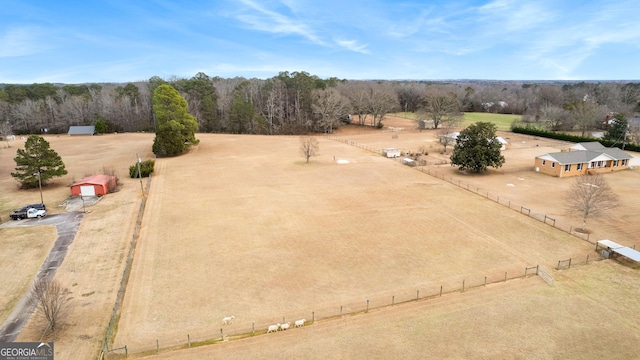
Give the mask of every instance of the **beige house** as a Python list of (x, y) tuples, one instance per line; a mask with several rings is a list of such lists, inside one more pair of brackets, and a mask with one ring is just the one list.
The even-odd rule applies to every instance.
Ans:
[(586, 174), (601, 173), (628, 169), (630, 160), (632, 156), (617, 148), (607, 148), (598, 142), (589, 142), (585, 143), (579, 143), (571, 147), (571, 151), (566, 151), (546, 154), (535, 157), (535, 170), (552, 176), (563, 177), (577, 176)]

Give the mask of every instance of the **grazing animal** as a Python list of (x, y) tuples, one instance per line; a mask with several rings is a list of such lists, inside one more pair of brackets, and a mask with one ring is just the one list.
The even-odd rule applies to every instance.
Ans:
[(305, 319), (299, 319), (301, 320), (296, 320), (294, 323), (294, 327), (300, 327), (304, 326), (304, 325), (306, 321)]
[(222, 323), (224, 325), (228, 325), (232, 323), (233, 319), (235, 319), (235, 316), (231, 315), (233, 316), (223, 318)]
[(277, 325), (269, 325), (267, 331), (267, 333), (279, 331), (277, 330), (279, 329), (281, 324), (279, 323), (275, 324)]
[(285, 330), (287, 330), (290, 326), (290, 322), (286, 322), (288, 323), (282, 324), (280, 325), (280, 329), (284, 331)]

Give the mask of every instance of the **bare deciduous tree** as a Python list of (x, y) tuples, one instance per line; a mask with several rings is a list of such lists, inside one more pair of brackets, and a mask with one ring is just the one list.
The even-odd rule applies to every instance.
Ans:
[(436, 129), (443, 125), (450, 127), (454, 126), (462, 120), (463, 114), (461, 113), (459, 103), (454, 93), (446, 93), (439, 91), (432, 91), (425, 96), (423, 108), (429, 119), (433, 121), (434, 128)]
[(300, 137), (300, 151), (302, 156), (305, 157), (307, 164), (311, 156), (316, 156), (319, 149), (319, 143), (317, 138), (310, 136)]
[(350, 108), (347, 97), (342, 96), (336, 89), (329, 89), (327, 90), (314, 90), (312, 93), (313, 99), (312, 108), (314, 117), (311, 126), (313, 131), (322, 131), (326, 133), (332, 133), (334, 128), (339, 126), (340, 122), (340, 115), (349, 114)]
[(35, 305), (35, 313), (38, 325), (42, 327), (42, 336), (43, 338), (49, 335), (54, 335), (66, 324), (72, 308), (70, 299), (68, 295), (68, 290), (64, 288), (55, 280), (39, 279), (34, 283), (29, 296), (29, 301)]
[(570, 188), (566, 203), (567, 210), (572, 213), (579, 213), (582, 217), (582, 230), (586, 230), (586, 223), (589, 216), (596, 216), (603, 215), (606, 211), (616, 207), (618, 204), (618, 200), (617, 196), (607, 183), (605, 177), (599, 174), (585, 175), (577, 177), (575, 184)]
[(443, 147), (443, 153), (445, 153), (446, 155), (448, 145), (449, 146), (454, 146), (456, 143), (456, 137), (451, 136), (451, 135), (448, 130), (449, 129), (442, 129), (438, 131), (439, 144), (440, 143)]

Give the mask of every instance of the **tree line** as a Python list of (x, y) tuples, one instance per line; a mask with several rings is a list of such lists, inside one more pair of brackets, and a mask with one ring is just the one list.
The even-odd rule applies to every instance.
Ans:
[(600, 128), (607, 115), (616, 114), (628, 117), (640, 111), (640, 82), (564, 82), (478, 81), (404, 81), (323, 79), (305, 72), (285, 72), (268, 79), (222, 78), (199, 73), (189, 79), (173, 77), (166, 79), (155, 76), (146, 81), (123, 84), (84, 84), (64, 85), (47, 83), (27, 85), (4, 85), (0, 87), (0, 134), (65, 133), (71, 125), (98, 125), (106, 132), (158, 132), (158, 120), (153, 108), (152, 98), (155, 89), (162, 85), (170, 85), (186, 100), (188, 112), (194, 117), (200, 132), (255, 134), (298, 134), (314, 132), (330, 132), (346, 122), (382, 128), (386, 114), (393, 112), (412, 112), (421, 120), (430, 120), (436, 128), (454, 124), (463, 112), (490, 112), (522, 115), (523, 121), (553, 131), (575, 131), (586, 132)]

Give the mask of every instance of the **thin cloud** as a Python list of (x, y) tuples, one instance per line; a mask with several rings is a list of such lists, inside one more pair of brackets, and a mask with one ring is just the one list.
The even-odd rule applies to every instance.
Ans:
[(358, 52), (363, 54), (367, 54), (371, 53), (367, 50), (367, 45), (363, 45), (359, 44), (356, 40), (337, 40), (336, 42), (338, 45), (351, 51)]
[(269, 9), (251, 0), (240, 0), (245, 6), (244, 11), (236, 16), (238, 20), (247, 25), (252, 29), (264, 32), (288, 35), (299, 35), (309, 40), (314, 43), (321, 45), (326, 45), (325, 41), (321, 40), (309, 26), (302, 21), (291, 18), (285, 15)]
[[(602, 0), (579, 3), (550, 0), (458, 0), (454, 1), (376, 0), (357, 2), (338, 0), (229, 0), (205, 2), (189, 1), (187, 5), (166, 0), (155, 0), (145, 5), (123, 0), (109, 0), (98, 5), (91, 2), (79, 8), (64, 2), (40, 2), (26, 6), (19, 2), (0, 14), (0, 77), (3, 82), (18, 81), (22, 83), (46, 81), (65, 82), (120, 81), (168, 75), (189, 78), (200, 70), (212, 76), (273, 76), (282, 71), (305, 71), (320, 76), (334, 76), (352, 79), (372, 78), (433, 79), (477, 78), (504, 79), (638, 79), (640, 69), (634, 61), (640, 57), (640, 27), (638, 23), (640, 4), (637, 0)], [(614, 55), (616, 67), (606, 67), (607, 60)]]
[(49, 47), (48, 46), (44, 46), (40, 40), (42, 30), (32, 27), (9, 28), (0, 38), (0, 57), (15, 57), (36, 54), (45, 50)]

